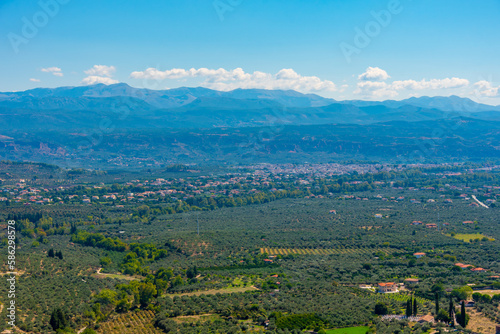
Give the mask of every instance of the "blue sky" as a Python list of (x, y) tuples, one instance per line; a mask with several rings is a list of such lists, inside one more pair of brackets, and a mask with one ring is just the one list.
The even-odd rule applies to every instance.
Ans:
[(96, 83), (126, 82), (132, 86), (159, 89), (187, 86), (202, 86), (225, 90), (243, 87), (294, 89), (340, 99), (402, 99), (410, 96), (455, 94), (490, 104), (500, 104), (500, 1), (486, 0), (479, 2), (455, 0), (392, 0), (386, 1), (358, 0), (300, 0), (151, 0), (147, 1), (125, 0), (29, 0), (7, 1), (0, 2), (0, 91), (14, 91), (42, 87), (72, 86)]

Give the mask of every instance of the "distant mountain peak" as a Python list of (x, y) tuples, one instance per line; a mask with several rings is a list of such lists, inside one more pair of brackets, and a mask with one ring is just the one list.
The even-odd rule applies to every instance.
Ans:
[(456, 96), (455, 94), (450, 96), (436, 96), (432, 97), (428, 96), (414, 97), (398, 101), (394, 100), (376, 101), (349, 100), (341, 101), (341, 103), (348, 104), (352, 104), (360, 107), (367, 106), (383, 105), (392, 108), (398, 108), (407, 105), (428, 109), (438, 109), (447, 112), (473, 112), (496, 111), (500, 111), (500, 106), (496, 106), (485, 104), (475, 102), (469, 98)]

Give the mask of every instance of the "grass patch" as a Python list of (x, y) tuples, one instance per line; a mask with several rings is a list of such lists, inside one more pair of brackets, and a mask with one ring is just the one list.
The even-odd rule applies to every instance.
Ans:
[(335, 329), (327, 330), (326, 331), (327, 334), (366, 334), (369, 329), (369, 327), (365, 326), (360, 326), (356, 327), (351, 327)]
[(475, 292), (480, 293), (484, 295), (490, 295), (488, 296), (492, 297), (497, 294), (500, 294), (500, 290), (475, 290), (472, 292), (477, 293)]
[(201, 315), (181, 316), (171, 318), (175, 321), (179, 323), (194, 323), (199, 321), (204, 322), (209, 321), (213, 321), (217, 319), (220, 319), (220, 316), (216, 314), (201, 314)]
[(449, 235), (456, 239), (461, 240), (465, 242), (469, 242), (472, 240), (482, 239), (485, 238), (489, 240), (489, 241), (493, 241), (496, 239), (492, 238), (491, 238), (479, 233), (475, 233), (477, 234), (461, 234)]
[(253, 291), (258, 290), (256, 287), (252, 286), (239, 286), (237, 287), (230, 287), (219, 289), (204, 290), (186, 293), (170, 294), (165, 294), (168, 296), (172, 297), (172, 298), (176, 296), (192, 296), (197, 295), (195, 296), (204, 295), (211, 295), (219, 293), (240, 293), (248, 291)]
[(125, 280), (131, 281), (136, 280), (141, 280), (141, 277), (136, 276), (132, 276), (123, 274), (119, 274), (101, 273), (96, 273), (91, 276), (93, 276), (97, 278), (111, 278)]

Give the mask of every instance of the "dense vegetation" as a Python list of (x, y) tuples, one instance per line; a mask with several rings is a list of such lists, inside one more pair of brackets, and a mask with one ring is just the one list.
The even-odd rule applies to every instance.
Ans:
[[(368, 173), (353, 172), (336, 175), (320, 172), (295, 174), (274, 172), (259, 167), (189, 172), (177, 165), (166, 170), (133, 174), (62, 170), (48, 166), (24, 166), (24, 182), (2, 173), (1, 220), (16, 220), (18, 252), (18, 328), (36, 333), (51, 333), (56, 329), (70, 333), (88, 326), (87, 333), (126, 328), (125, 322), (135, 323), (147, 333), (238, 333), (242, 332), (297, 333), (301, 331), (365, 325), (378, 333), (407, 332), (421, 333), (427, 329), (425, 325), (410, 327), (405, 319), (389, 322), (381, 319), (382, 315), (417, 316), (429, 314), (449, 324), (454, 313), (460, 329), (469, 315), (461, 311), (461, 299), (476, 300), (475, 309), (489, 319), (500, 322), (499, 293), (484, 292), (499, 290), (500, 250), (499, 207), (494, 203), (500, 196), (500, 174), (471, 164), (390, 169), (381, 165)], [(378, 294), (359, 285), (376, 287), (379, 282), (405, 283), (406, 278), (418, 278), (419, 282), (396, 294)], [(488, 272), (476, 272), (458, 267), (457, 262), (483, 268)], [(6, 285), (0, 287), (0, 300), (6, 304)], [(29, 199), (37, 195), (48, 200), (43, 204)], [(472, 195), (490, 207), (476, 206)], [(8, 238), (2, 238), (2, 249), (7, 250)], [(424, 252), (425, 256), (416, 259), (415, 252)], [(28, 170), (36, 170), (37, 179)]]

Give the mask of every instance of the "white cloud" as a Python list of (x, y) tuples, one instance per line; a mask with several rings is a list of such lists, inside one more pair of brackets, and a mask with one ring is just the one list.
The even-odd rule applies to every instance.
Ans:
[(44, 72), (60, 72), (62, 71), (61, 68), (55, 67), (50, 67), (46, 68), (42, 68), (41, 71)]
[(384, 82), (378, 81), (363, 81), (357, 83), (357, 88), (354, 92), (354, 94), (359, 94), (367, 97), (374, 98), (386, 98), (390, 97), (391, 98), (397, 96), (399, 93), (392, 89), (390, 85)]
[(368, 67), (364, 73), (358, 76), (359, 81), (360, 80), (369, 81), (382, 81), (386, 80), (390, 77), (385, 70), (382, 69), (378, 67)]
[(476, 94), (479, 95), (489, 97), (499, 97), (500, 95), (500, 86), (496, 87), (493, 86), (492, 83), (485, 80), (482, 80), (475, 83), (474, 86), (477, 87), (475, 91)]
[(426, 80), (424, 79), (420, 81), (410, 80), (398, 81), (394, 81), (391, 85), (395, 90), (399, 90), (406, 89), (413, 90), (436, 89), (442, 89), (457, 88), (464, 87), (469, 85), (469, 81), (467, 79), (463, 79), (454, 77), (453, 78), (437, 79)]
[(346, 91), (346, 90), (349, 86), (350, 85), (344, 84), (340, 87), (342, 88), (338, 91), (341, 93), (345, 91)]
[(94, 65), (93, 67), (83, 72), (88, 75), (80, 82), (85, 85), (92, 85), (101, 83), (106, 85), (115, 84), (120, 82), (111, 78), (116, 70), (115, 66), (98, 65)]
[(362, 95), (368, 98), (375, 98), (394, 97), (398, 96), (401, 91), (408, 91), (411, 96), (413, 91), (430, 90), (437, 90), (454, 89), (466, 87), (470, 84), (467, 79), (457, 78), (456, 77), (440, 79), (431, 79), (429, 80), (423, 79), (419, 81), (413, 80), (398, 80), (390, 82), (385, 82), (390, 77), (385, 70), (375, 67), (368, 67), (365, 73), (358, 76), (357, 88), (354, 92), (354, 94)]
[(100, 83), (107, 84), (105, 85), (115, 84), (119, 82), (119, 81), (113, 79), (108, 77), (94, 76), (89, 76), (85, 78), (84, 78), (81, 83), (85, 85), (92, 85)]
[(130, 76), (135, 79), (149, 79), (158, 80), (171, 79), (202, 78), (206, 80), (200, 85), (210, 88), (225, 91), (241, 88), (281, 89), (285, 90), (290, 89), (300, 91), (336, 91), (336, 86), (332, 81), (322, 80), (318, 77), (314, 76), (303, 76), (297, 73), (292, 69), (282, 69), (278, 73), (274, 74), (257, 71), (250, 73), (246, 73), (242, 68), (238, 68), (231, 70), (227, 70), (222, 68), (214, 69), (201, 68), (197, 69), (192, 68), (187, 70), (174, 68), (170, 70), (162, 71), (155, 68), (149, 68), (144, 71), (138, 71), (132, 72)]
[(99, 76), (112, 77), (116, 69), (114, 66), (99, 65), (95, 65), (90, 69), (83, 72), (89, 76)]
[(63, 74), (61, 68), (55, 67), (49, 67), (47, 68), (42, 68), (41, 71), (46, 73), (50, 73), (54, 75), (54, 76), (63, 77)]
[(32, 82), (40, 82), (40, 80), (35, 78), (30, 78), (29, 80)]

